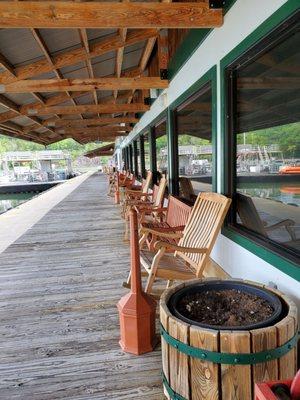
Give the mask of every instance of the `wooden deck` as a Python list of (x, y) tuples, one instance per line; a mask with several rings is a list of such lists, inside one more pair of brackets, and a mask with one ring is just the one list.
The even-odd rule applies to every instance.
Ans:
[(118, 209), (106, 195), (106, 178), (101, 175), (92, 175), (57, 205), (19, 239), (0, 255), (0, 399), (6, 400), (107, 399), (139, 399), (156, 400), (163, 399), (160, 374), (161, 358), (159, 350), (144, 356), (136, 357), (122, 352), (118, 344), (119, 335), (118, 316), (116, 304), (122, 294), (126, 292), (121, 286), (129, 267), (129, 247), (122, 242), (123, 224), (120, 218)]

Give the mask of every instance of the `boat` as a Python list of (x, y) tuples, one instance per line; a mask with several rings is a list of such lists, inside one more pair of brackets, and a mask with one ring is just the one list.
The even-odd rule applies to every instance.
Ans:
[(300, 165), (296, 165), (298, 166), (284, 166), (280, 168), (279, 173), (280, 174), (299, 174), (300, 176)]

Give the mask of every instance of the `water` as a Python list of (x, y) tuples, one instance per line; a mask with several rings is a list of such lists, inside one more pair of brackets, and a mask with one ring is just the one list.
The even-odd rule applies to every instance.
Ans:
[(290, 204), (300, 206), (300, 181), (286, 182), (266, 183), (238, 183), (238, 191), (244, 194), (256, 197), (265, 198), (281, 202), (285, 204)]
[(33, 197), (37, 195), (37, 193), (33, 192), (29, 193), (20, 193), (16, 194), (12, 193), (8, 194), (0, 194), (0, 214), (5, 212), (12, 208), (14, 208), (23, 203), (29, 200)]

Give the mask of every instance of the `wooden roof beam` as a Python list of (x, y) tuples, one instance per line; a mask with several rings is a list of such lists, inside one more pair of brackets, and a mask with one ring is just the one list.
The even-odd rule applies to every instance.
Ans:
[(103, 124), (119, 124), (123, 123), (128, 124), (132, 123), (136, 123), (140, 120), (138, 118), (130, 117), (101, 117), (94, 119), (90, 118), (92, 119), (77, 120), (79, 119), (74, 120), (62, 119), (58, 121), (49, 121), (50, 125), (47, 126), (57, 127), (68, 126), (70, 127), (75, 126), (95, 126)]
[(0, 1), (0, 27), (5, 28), (69, 28), (73, 29), (82, 28), (93, 28), (97, 29), (116, 28), (188, 28), (212, 28), (221, 26), (223, 22), (223, 14), (222, 9), (214, 9), (210, 8), (208, 2), (167, 3), (153, 2), (114, 3), (110, 2), (88, 2), (82, 3), (63, 1), (56, 2), (48, 1), (30, 1), (22, 2)]
[(54, 131), (59, 134), (68, 134), (79, 133), (83, 132), (85, 134), (107, 134), (113, 134), (126, 135), (130, 131), (129, 130), (122, 127), (109, 127), (103, 126), (105, 127), (76, 127), (78, 128), (73, 127), (69, 128), (70, 127), (64, 127), (58, 128)]
[[(88, 59), (87, 57), (86, 63), (88, 71), (89, 76), (90, 78), (94, 78), (94, 74), (93, 67), (91, 61), (90, 57), (89, 59), (90, 48), (87, 33), (86, 29), (80, 29), (79, 32), (82, 44), (85, 49)], [(96, 105), (98, 104), (98, 100), (97, 91), (95, 90), (93, 90), (93, 96), (95, 104)]]
[(143, 77), (131, 78), (119, 77), (115, 78), (103, 77), (102, 78), (76, 79), (55, 79), (33, 80), (23, 80), (13, 83), (0, 85), (0, 92), (5, 93), (20, 93), (43, 92), (79, 91), (108, 90), (125, 90), (148, 89), (163, 89), (168, 87), (168, 81), (160, 78), (161, 77)]
[(14, 68), (6, 58), (0, 53), (0, 66), (5, 69), (7, 73), (13, 77), (17, 77), (16, 76)]
[[(34, 117), (30, 117), (25, 114), (21, 112), (21, 107), (9, 99), (2, 95), (0, 95), (0, 104), (1, 104), (9, 109), (9, 111), (0, 114), (0, 123), (3, 122), (1, 123), (8, 121), (21, 115), (25, 115), (34, 122), (33, 129), (35, 129), (37, 125), (42, 126), (43, 126), (41, 121), (38, 118)], [(52, 132), (54, 131), (49, 128), (47, 128), (47, 130)]]
[[(117, 50), (116, 62), (115, 69), (115, 73), (117, 78), (121, 77), (122, 68), (124, 55), (124, 51), (125, 47), (122, 47)], [(122, 28), (118, 30), (120, 36), (124, 43), (125, 43), (127, 32), (127, 28)], [(114, 90), (113, 95), (116, 100), (118, 95), (118, 90)], [(123, 2), (127, 2), (130, 0), (123, 0)]]
[[(36, 41), (40, 47), (48, 62), (51, 66), (53, 71), (56, 75), (59, 80), (63, 79), (63, 78), (60, 72), (55, 66), (54, 64), (48, 48), (40, 33), (37, 29), (31, 29), (31, 31)], [(75, 101), (67, 91), (66, 92), (66, 93), (69, 99), (70, 98), (73, 104), (76, 105)], [(81, 114), (81, 118), (83, 118), (82, 116)], [(35, 95), (34, 93), (31, 94)], [(56, 117), (59, 118), (59, 116)]]
[[(76, 64), (82, 61), (99, 56), (118, 49), (119, 48), (128, 46), (157, 36), (157, 30), (153, 29), (147, 29), (145, 30), (136, 30), (129, 33), (128, 32), (125, 43), (119, 35), (111, 35), (97, 42), (90, 45), (90, 51), (88, 55), (83, 47), (79, 48), (80, 49), (69, 50), (51, 58), (56, 69)], [(9, 83), (18, 80), (26, 79), (43, 74), (44, 73), (51, 72), (53, 69), (47, 59), (43, 60), (40, 60), (27, 65), (18, 67), (15, 69), (16, 77), (13, 77), (10, 73), (4, 72), (0, 73), (0, 83)]]
[(57, 106), (34, 108), (27, 110), (28, 115), (45, 115), (58, 114), (69, 115), (81, 113), (103, 113), (108, 114), (126, 112), (140, 112), (149, 111), (150, 107), (143, 104), (137, 103), (135, 104), (111, 104), (89, 105), (65, 106)]

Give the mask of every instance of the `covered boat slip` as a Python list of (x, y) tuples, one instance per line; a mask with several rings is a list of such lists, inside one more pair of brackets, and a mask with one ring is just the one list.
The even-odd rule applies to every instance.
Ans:
[(123, 224), (120, 218), (119, 210), (106, 195), (107, 181), (106, 176), (95, 174), (89, 177), (53, 208), (29, 230), (0, 255), (0, 318), (1, 342), (0, 379), (0, 399), (6, 400), (75, 399), (162, 399), (161, 371), (161, 355), (159, 347), (155, 352), (138, 357), (123, 353), (119, 346), (119, 324), (116, 303), (127, 290), (121, 288), (129, 268), (129, 249), (127, 244), (122, 244)]

